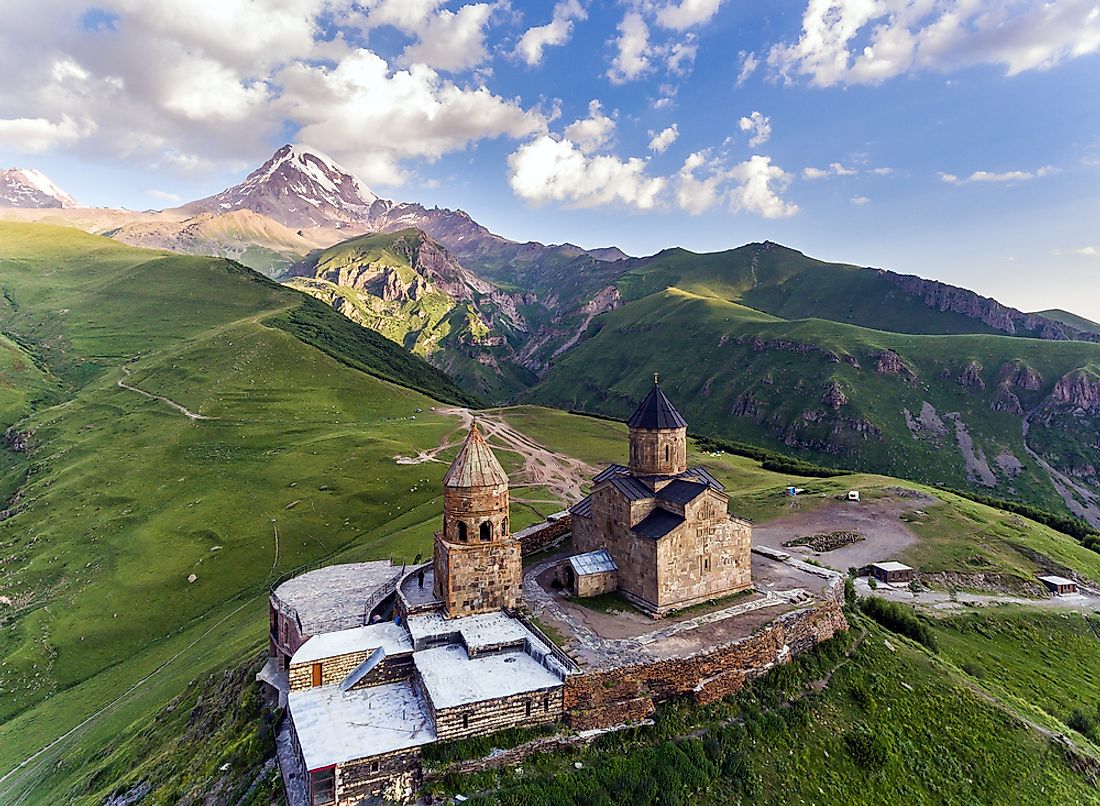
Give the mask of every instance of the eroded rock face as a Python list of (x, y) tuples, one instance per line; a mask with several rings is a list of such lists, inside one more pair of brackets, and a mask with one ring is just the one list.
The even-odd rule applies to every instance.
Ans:
[(834, 411), (838, 411), (843, 406), (848, 403), (848, 399), (839, 383), (833, 381), (827, 387), (821, 398), (821, 402), (825, 405), (830, 407)]
[(767, 340), (755, 335), (744, 335), (736, 339), (737, 345), (750, 345), (754, 352), (783, 351), (806, 355), (811, 354), (817, 354), (822, 356), (831, 363), (839, 363), (843, 362), (858, 368), (858, 362), (855, 357), (848, 354), (841, 355), (815, 344), (782, 339)]
[(884, 270), (882, 275), (907, 293), (920, 297), (926, 306), (945, 312), (950, 311), (978, 320), (990, 327), (1010, 335), (1025, 334), (1044, 339), (1053, 340), (1073, 339), (1087, 341), (1100, 341), (1100, 336), (1082, 331), (1036, 314), (1025, 313), (1002, 304), (993, 299), (981, 296), (972, 291), (911, 275), (902, 275)]
[(899, 375), (908, 380), (913, 380), (916, 376), (915, 374), (895, 351), (888, 349), (878, 355), (875, 367), (875, 372), (879, 374)]
[(961, 386), (968, 391), (973, 392), (983, 391), (986, 387), (985, 383), (981, 377), (982, 365), (975, 361), (971, 361), (963, 370), (955, 381)]
[(1079, 371), (1075, 371), (1064, 375), (1056, 384), (1051, 394), (1051, 400), (1057, 405), (1068, 405), (1076, 411), (1093, 415), (1100, 415), (1100, 378), (1089, 376)]
[(1019, 399), (1014, 393), (1010, 391), (1006, 385), (1001, 385), (996, 391), (990, 401), (990, 410), (998, 412), (1007, 412), (1019, 416), (1023, 416), (1025, 412)]
[(1037, 391), (1042, 386), (1042, 378), (1040, 374), (1030, 367), (1019, 363), (1010, 363), (1002, 365), (999, 375), (1000, 383), (1009, 386), (1031, 391)]

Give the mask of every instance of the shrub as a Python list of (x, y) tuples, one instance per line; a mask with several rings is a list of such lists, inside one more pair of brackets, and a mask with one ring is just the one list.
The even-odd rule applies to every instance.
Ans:
[(859, 723), (851, 728), (844, 736), (845, 747), (856, 763), (865, 768), (874, 770), (882, 768), (890, 758), (891, 752), (891, 746), (887, 737), (865, 724)]
[(901, 604), (876, 597), (867, 597), (860, 604), (862, 611), (884, 627), (896, 633), (904, 635), (923, 645), (934, 653), (938, 648), (935, 637), (929, 626), (917, 616), (913, 610)]
[(1081, 734), (1091, 739), (1096, 740), (1096, 721), (1091, 717), (1083, 712), (1081, 709), (1077, 708), (1072, 713), (1066, 722), (1067, 726)]
[(753, 445), (707, 436), (692, 435), (698, 448), (705, 451), (715, 451), (719, 450), (757, 460), (765, 470), (799, 476), (809, 476), (822, 478), (848, 475), (853, 471), (819, 465)]
[(854, 581), (851, 576), (845, 578), (844, 583), (844, 592), (845, 606), (849, 609), (854, 609), (857, 605), (857, 599)]

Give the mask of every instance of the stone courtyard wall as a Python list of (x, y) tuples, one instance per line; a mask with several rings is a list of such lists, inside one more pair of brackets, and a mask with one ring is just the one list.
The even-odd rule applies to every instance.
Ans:
[(652, 714), (658, 702), (690, 696), (698, 705), (716, 701), (739, 691), (747, 681), (762, 674), (776, 664), (786, 662), (795, 654), (809, 649), (849, 628), (837, 597), (831, 592), (819, 606), (780, 616), (773, 624), (752, 636), (685, 657), (628, 666), (570, 676), (566, 681), (564, 705), (567, 722), (576, 729), (601, 728), (643, 719)]
[(520, 542), (521, 552), (524, 556), (546, 549), (572, 530), (572, 515), (565, 515), (556, 520), (549, 520), (533, 525), (513, 534), (514, 538)]

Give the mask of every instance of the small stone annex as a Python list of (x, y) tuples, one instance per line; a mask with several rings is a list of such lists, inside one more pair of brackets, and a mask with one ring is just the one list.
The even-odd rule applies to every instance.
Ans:
[[(736, 691), (747, 679), (848, 627), (840, 611), (836, 580), (826, 580), (819, 595), (802, 588), (752, 592), (752, 570), (750, 558), (751, 524), (728, 514), (728, 494), (705, 469), (686, 467), (686, 424), (655, 382), (630, 423), (630, 466), (614, 465), (596, 476), (589, 496), (572, 508), (518, 534), (510, 532), (508, 478), (475, 422), (444, 478), (443, 525), (435, 535), (432, 562), (410, 568), (377, 562), (324, 567), (285, 581), (271, 592), (269, 660), (259, 676), (286, 710), (277, 734), (280, 766), (290, 806), (407, 801), (424, 782), (423, 746), (559, 720), (576, 729), (612, 727), (646, 718), (659, 700), (686, 696), (703, 703)], [(616, 592), (652, 618), (673, 618), (668, 627), (605, 641), (564, 613), (565, 598)], [(687, 620), (675, 621), (674, 611), (745, 591), (748, 599)], [(533, 621), (531, 610), (562, 628), (566, 639), (559, 648)], [(522, 555), (535, 552), (547, 557), (524, 573)], [(768, 587), (789, 577), (761, 565)]]

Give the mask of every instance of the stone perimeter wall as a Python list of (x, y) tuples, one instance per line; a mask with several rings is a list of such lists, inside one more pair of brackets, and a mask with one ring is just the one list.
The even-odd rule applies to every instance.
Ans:
[(572, 531), (572, 515), (564, 515), (556, 520), (543, 522), (526, 528), (512, 535), (519, 542), (521, 547), (521, 553), (525, 556), (542, 550), (550, 546), (562, 537)]
[(788, 662), (793, 655), (811, 648), (849, 627), (834, 589), (821, 604), (813, 608), (785, 614), (764, 630), (749, 637), (685, 657), (574, 675), (567, 678), (564, 695), (565, 719), (571, 727), (581, 730), (603, 728), (644, 719), (652, 715), (658, 702), (689, 696), (699, 705), (714, 702), (739, 691), (747, 681), (761, 675), (777, 663)]

